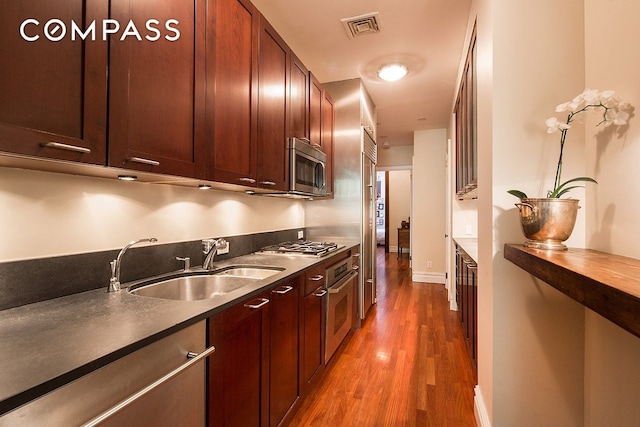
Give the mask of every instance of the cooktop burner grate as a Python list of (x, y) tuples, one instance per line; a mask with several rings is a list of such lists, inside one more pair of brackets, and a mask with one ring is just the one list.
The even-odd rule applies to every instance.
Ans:
[(335, 242), (317, 242), (311, 241), (299, 240), (297, 241), (291, 241), (265, 247), (260, 250), (259, 253), (282, 254), (294, 254), (318, 256), (323, 256), (340, 248)]

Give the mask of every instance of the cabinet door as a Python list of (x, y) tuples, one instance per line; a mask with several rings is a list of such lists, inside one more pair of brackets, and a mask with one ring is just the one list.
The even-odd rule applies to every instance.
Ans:
[[(0, 1), (0, 151), (25, 155), (104, 165), (106, 160), (107, 58), (107, 43), (98, 40), (94, 41), (71, 40), (70, 23), (100, 22), (108, 16), (108, 2), (81, 0), (68, 0), (64, 2), (44, 0), (24, 1)], [(66, 32), (60, 41), (49, 40), (45, 35), (44, 27), (52, 19), (57, 19), (64, 23)], [(29, 18), (39, 22), (24, 25), (25, 36), (36, 40), (27, 42), (20, 34), (20, 27)], [(63, 27), (54, 24), (51, 28), (58, 29), (56, 35), (61, 33)]]
[(259, 95), (258, 118), (258, 186), (274, 190), (288, 191), (289, 174), (289, 154), (287, 148), (288, 125), (287, 120), (287, 92), (289, 75), (290, 51), (282, 38), (278, 35), (265, 18), (261, 17), (259, 49)]
[(300, 277), (272, 290), (271, 297), (272, 302), (271, 317), (270, 391), (269, 396), (270, 406), (270, 426), (277, 426), (300, 396), (299, 383), (299, 312), (300, 290)]
[(257, 122), (258, 36), (260, 15), (249, 0), (214, 0), (209, 6), (207, 12), (207, 49), (206, 58), (207, 78), (206, 99), (207, 143), (207, 178), (215, 181), (252, 186), (256, 184), (257, 152)]
[[(162, 33), (158, 40), (148, 41), (145, 36), (154, 37), (153, 33), (142, 35), (142, 42), (131, 36), (122, 41), (113, 37), (110, 44), (109, 90), (109, 165), (123, 168), (181, 176), (202, 178), (204, 173), (204, 35), (205, 3), (197, 0), (169, 0), (161, 2), (149, 2), (130, 0), (111, 0), (111, 17), (121, 23), (134, 22), (143, 24), (150, 19), (155, 19), (161, 23), (155, 28)], [(164, 27), (169, 20), (177, 20), (171, 27), (178, 30), (169, 31)]]
[(290, 126), (289, 137), (295, 137), (303, 139), (309, 139), (309, 71), (295, 55), (291, 53), (289, 96), (289, 124)]
[(323, 90), (322, 86), (316, 77), (311, 73), (309, 86), (310, 88), (309, 121), (309, 125), (310, 143), (322, 147), (322, 140), (321, 136), (322, 130), (322, 124), (323, 112), (322, 108), (323, 98)]
[(308, 295), (304, 297), (303, 304), (304, 304), (303, 311), (304, 315), (302, 368), (304, 384), (305, 388), (310, 384), (323, 369), (324, 342), (325, 336), (325, 320), (327, 292), (324, 285), (321, 285)]
[(210, 359), (208, 381), (208, 412), (209, 426), (267, 426), (269, 421), (268, 407), (269, 361), (269, 348), (270, 296), (266, 294), (232, 307), (209, 319), (209, 345), (216, 346), (216, 351)]
[(322, 92), (322, 120), (321, 143), (322, 150), (326, 155), (326, 175), (327, 195), (333, 195), (334, 189), (334, 171), (333, 164), (334, 160), (333, 156), (334, 148), (334, 125), (335, 121), (334, 117), (334, 102), (329, 93), (325, 89)]

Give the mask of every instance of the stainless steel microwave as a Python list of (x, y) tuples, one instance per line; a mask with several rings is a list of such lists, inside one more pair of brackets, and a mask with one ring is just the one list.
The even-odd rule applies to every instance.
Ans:
[(326, 154), (306, 141), (298, 138), (291, 138), (289, 142), (290, 160), (290, 193), (303, 195), (316, 196), (325, 196), (327, 191), (326, 184)]

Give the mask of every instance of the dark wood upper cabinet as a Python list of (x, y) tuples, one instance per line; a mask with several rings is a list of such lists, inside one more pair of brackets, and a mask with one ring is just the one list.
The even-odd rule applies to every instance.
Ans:
[(323, 87), (316, 77), (312, 74), (310, 74), (309, 83), (309, 134), (310, 143), (319, 147), (322, 147), (322, 140), (321, 136), (322, 128), (322, 115)]
[(248, 0), (211, 0), (207, 12), (207, 42), (206, 63), (207, 69), (206, 110), (207, 130), (206, 134), (207, 166), (207, 178), (216, 181), (250, 186), (255, 185), (257, 178), (257, 139), (258, 75), (258, 37), (260, 14)]
[(310, 106), (309, 111), (310, 133), (310, 143), (315, 146), (319, 147), (326, 155), (326, 175), (327, 195), (331, 196), (334, 190), (333, 171), (333, 149), (334, 127), (334, 102), (332, 98), (319, 81), (313, 74), (310, 74)]
[(456, 192), (458, 199), (475, 197), (477, 186), (477, 120), (476, 65), (476, 34), (474, 29), (471, 39), (464, 69), (461, 79), (459, 90), (455, 105), (456, 137)]
[[(6, 0), (0, 5), (0, 153), (86, 163), (122, 169), (235, 184), (280, 192), (288, 192), (290, 172), (288, 142), (291, 137), (306, 139), (323, 150), (328, 156), (329, 193), (332, 189), (333, 104), (321, 85), (249, 0), (169, 0), (158, 3), (135, 0), (112, 0), (108, 2), (81, 0), (19, 2)], [(103, 34), (104, 19), (111, 19), (110, 34)], [(61, 35), (58, 41), (51, 40), (56, 32)], [(83, 168), (85, 174), (99, 169)], [(33, 167), (40, 168), (43, 162), (35, 162)], [(86, 32), (94, 22), (93, 32)]]
[(258, 128), (258, 157), (257, 178), (259, 187), (282, 191), (288, 191), (289, 163), (289, 156), (287, 146), (289, 131), (287, 116), (290, 55), (290, 49), (265, 18), (261, 16), (259, 43), (259, 81)]
[[(48, 40), (44, 33), (44, 26), (50, 19), (58, 19), (70, 26), (71, 21), (80, 23), (98, 21), (108, 17), (107, 2), (80, 0), (55, 1), (39, 0), (28, 1), (0, 1), (0, 151), (24, 155), (104, 165), (106, 161), (107, 55), (107, 43), (100, 41), (72, 41), (67, 27), (66, 35), (59, 41)], [(23, 27), (27, 38), (39, 37), (33, 41), (27, 41), (21, 36), (20, 26), (27, 19), (37, 20), (39, 24), (28, 24)]]
[(205, 28), (205, 2), (194, 0), (169, 0), (161, 2), (144, 2), (132, 0), (111, 0), (111, 18), (123, 24), (130, 21), (143, 23), (152, 18), (160, 22), (159, 30), (170, 19), (178, 20), (179, 39), (172, 41), (165, 36), (175, 37), (174, 33), (164, 32), (157, 41), (139, 41), (134, 37), (127, 37), (124, 41), (110, 39), (109, 93), (109, 166), (187, 177), (204, 178), (205, 96), (204, 66)]
[(323, 89), (322, 94), (322, 119), (321, 142), (322, 151), (326, 154), (326, 175), (327, 195), (329, 196), (333, 195), (334, 189), (334, 138), (335, 116), (335, 110), (333, 98), (331, 96), (327, 91)]
[(309, 71), (296, 56), (292, 52), (291, 57), (291, 73), (289, 89), (289, 119), (290, 129), (289, 136), (304, 139), (309, 139)]

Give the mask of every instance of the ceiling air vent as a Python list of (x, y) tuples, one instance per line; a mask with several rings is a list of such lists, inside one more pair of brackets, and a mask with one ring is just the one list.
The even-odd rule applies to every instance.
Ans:
[(340, 19), (349, 37), (352, 38), (368, 34), (371, 34), (380, 32), (380, 24), (378, 16), (378, 12), (371, 13), (354, 17)]

